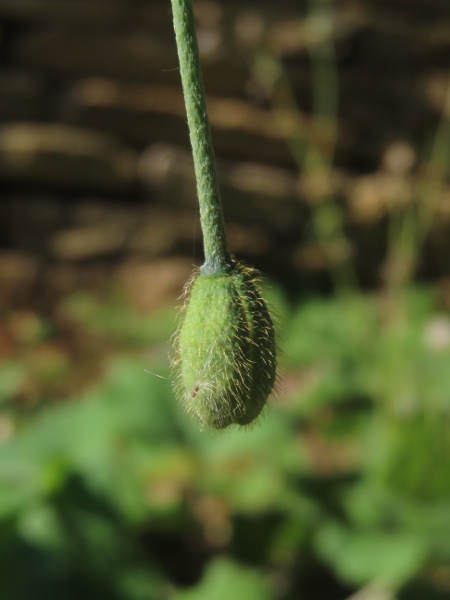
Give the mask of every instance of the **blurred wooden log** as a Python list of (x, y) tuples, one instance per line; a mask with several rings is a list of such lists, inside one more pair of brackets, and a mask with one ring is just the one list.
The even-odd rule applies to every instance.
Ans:
[[(233, 250), (260, 262), (272, 261), (274, 272), (285, 269), (286, 278), (299, 269), (322, 273), (351, 256), (366, 283), (381, 273), (387, 250), (387, 228), (391, 211), (413, 210), (427, 183), (434, 212), (423, 257), (426, 268), (446, 273), (450, 234), (449, 196), (439, 172), (428, 185), (422, 149), (432, 138), (443, 113), (448, 114), (449, 0), (334, 0), (330, 4), (264, 0), (197, 0), (195, 4), (201, 54), (229, 234)], [(53, 261), (70, 261), (71, 265), (137, 256), (144, 261), (177, 253), (192, 257), (192, 244), (201, 247), (198, 225), (194, 236), (195, 190), (184, 107), (181, 94), (169, 2), (130, 0), (0, 0), (1, 47), (4, 64), (0, 73), (0, 118), (6, 120), (47, 120), (53, 125), (15, 125), (0, 129), (0, 182), (8, 185), (11, 201), (4, 195), (0, 204), (0, 234), (9, 246), (47, 255)], [(330, 66), (338, 81), (330, 95), (339, 93), (338, 121), (320, 128), (317, 119), (316, 72), (328, 44), (336, 58)], [(277, 97), (276, 114), (270, 109), (269, 94), (260, 81), (261, 56), (271, 51), (279, 62), (301, 110), (283, 113), (282, 93)], [(339, 239), (321, 241), (314, 227), (314, 211), (330, 199), (340, 208), (348, 246)], [(285, 140), (286, 135), (305, 147), (319, 147), (335, 167), (321, 172), (296, 163)], [(35, 198), (36, 185), (42, 191), (60, 189), (67, 194), (48, 202)], [(112, 198), (118, 194), (134, 200), (132, 209), (114, 210)], [(98, 197), (98, 203), (70, 200), (79, 192)], [(139, 203), (147, 194), (155, 204)], [(168, 148), (159, 141), (181, 146)], [(71, 126), (54, 125), (62, 120)]]
[[(398, 176), (384, 175), (384, 180), (367, 181), (365, 177), (355, 181), (332, 176), (326, 186), (322, 184), (313, 192), (315, 185), (302, 179), (299, 186), (289, 173), (278, 172), (279, 183), (284, 180), (284, 188), (277, 184), (272, 191), (267, 181), (259, 181), (260, 165), (243, 165), (228, 165), (220, 171), (224, 181), (224, 209), (232, 251), (281, 279), (289, 280), (299, 272), (326, 275), (330, 269), (350, 259), (364, 284), (370, 284), (386, 270), (389, 211), (408, 210), (413, 198), (415, 184), (413, 179), (407, 178), (412, 196), (405, 195), (400, 204), (397, 192), (401, 183)], [(181, 255), (198, 264), (202, 263), (202, 245), (198, 220), (195, 215), (195, 194), (189, 157), (176, 152), (172, 156), (173, 162), (153, 166), (147, 170), (156, 204), (129, 205), (119, 201), (114, 203), (109, 199), (88, 200), (81, 198), (65, 205), (36, 198), (31, 202), (25, 198), (0, 204), (0, 224), (12, 247), (31, 254), (38, 260), (49, 259), (57, 264), (96, 265), (104, 273), (108, 265), (119, 264), (124, 260), (150, 261), (161, 258)], [(422, 259), (421, 272), (429, 276), (437, 273), (449, 275), (448, 263), (440, 264), (439, 257), (446, 257), (450, 251), (450, 187), (442, 189), (432, 202), (437, 202), (425, 248), (416, 248)], [(336, 229), (329, 240), (323, 240), (314, 233), (315, 204), (328, 201), (320, 195), (329, 192), (335, 187), (345, 194), (342, 205), (345, 234)], [(61, 267), (58, 271), (59, 288), (75, 285), (70, 271)], [(351, 204), (360, 205), (370, 187), (370, 210), (353, 212)], [(154, 160), (164, 163), (164, 155), (154, 147)], [(290, 217), (289, 223), (281, 221), (282, 214)], [(150, 150), (145, 161), (152, 161)], [(297, 195), (289, 201), (289, 194)], [(184, 169), (178, 166), (184, 161)]]
[[(160, 32), (155, 25), (144, 29), (141, 24), (125, 29), (122, 22), (116, 30), (99, 31), (96, 27), (86, 27), (80, 30), (71, 27), (66, 29), (59, 26), (46, 25), (39, 28), (25, 36), (19, 37), (11, 44), (11, 56), (14, 61), (30, 69), (36, 69), (42, 72), (63, 77), (86, 76), (104, 76), (130, 82), (152, 82), (168, 84), (175, 84), (179, 82), (178, 61), (173, 33), (170, 27)], [(209, 37), (199, 35), (199, 41), (206, 89), (218, 94), (241, 95), (249, 78), (249, 69), (243, 57), (230, 46), (220, 52), (216, 47), (220, 45), (220, 37), (215, 41)]]
[[(298, 192), (296, 175), (288, 170), (252, 163), (229, 163), (221, 161), (219, 165), (219, 174), (223, 204), (227, 221), (260, 224), (279, 232), (297, 231), (305, 217), (305, 207), (301, 204)], [(141, 157), (139, 168), (141, 178), (150, 189), (155, 200), (159, 205), (190, 208), (192, 211), (196, 205), (196, 191), (192, 158), (189, 152), (172, 146), (158, 144), (150, 147)]]
[(31, 22), (55, 22), (61, 25), (68, 25), (105, 26), (110, 27), (114, 25), (123, 26), (124, 22), (138, 24), (144, 15), (156, 26), (170, 22), (170, 7), (164, 2), (153, 1), (143, 5), (134, 1), (126, 2), (119, 0), (78, 0), (74, 2), (69, 2), (58, 0), (0, 0), (0, 17), (18, 21)]
[[(171, 26), (172, 18), (170, 5), (164, 0), (151, 0), (151, 2), (143, 2), (132, 0), (77, 0), (77, 2), (67, 2), (63, 0), (0, 0), (0, 17), (22, 21), (48, 20), (60, 23), (85, 23), (91, 20), (97, 25), (101, 23), (110, 25), (116, 21), (140, 23), (144, 22), (158, 26), (162, 24)], [(224, 22), (229, 23), (245, 10), (257, 10), (266, 19), (270, 21), (282, 18), (299, 10), (298, 0), (283, 0), (283, 3), (274, 4), (272, 0), (246, 0), (244, 5), (241, 0), (227, 0), (226, 4), (218, 0), (197, 0), (194, 4), (195, 15), (201, 25), (210, 24), (212, 18), (217, 22)]]
[[(81, 82), (74, 88), (67, 102), (66, 119), (84, 126), (97, 127), (123, 137), (131, 142), (142, 145), (160, 140), (189, 146), (189, 142), (184, 103), (180, 87), (128, 85), (109, 80), (89, 79)], [(314, 127), (309, 118), (297, 112), (280, 112), (276, 115), (270, 110), (261, 108), (242, 100), (208, 96), (207, 101), (209, 117), (216, 153), (220, 155), (284, 165), (296, 165), (287, 146), (284, 130), (288, 130), (290, 135), (310, 139), (326, 154), (333, 145), (335, 133), (324, 128), (320, 130)]]
[(39, 262), (34, 256), (21, 251), (14, 250), (0, 252), (0, 308), (4, 309), (19, 304), (23, 301), (28, 299), (30, 290), (34, 284), (39, 274)]
[[(401, 13), (405, 14), (405, 2), (410, 10), (408, 13), (419, 18), (423, 12), (448, 15), (448, 5), (447, 0), (361, 0), (360, 4), (365, 7), (372, 7), (374, 11), (389, 8), (393, 9)], [(337, 0), (337, 4), (340, 6), (349, 4), (353, 4), (348, 0)]]
[(84, 228), (75, 228), (68, 230), (62, 230), (53, 235), (50, 245), (51, 253), (61, 261), (79, 261), (96, 259), (111, 256), (118, 256), (123, 248), (126, 233), (124, 227), (117, 223), (116, 226), (101, 225), (97, 226), (90, 225)]
[(11, 45), (11, 56), (13, 60), (30, 68), (37, 69), (43, 72), (68, 77), (81, 74), (100, 74), (112, 76), (122, 79), (142, 81), (152, 81), (163, 72), (170, 79), (174, 79), (177, 74), (172, 71), (177, 68), (176, 47), (170, 38), (165, 41), (157, 37), (153, 32), (134, 28), (129, 32), (120, 27), (118, 31), (101, 32), (94, 27), (87, 27), (83, 30), (72, 28), (64, 28), (49, 24), (32, 30), (28, 35), (16, 37)]
[[(301, 16), (298, 11), (293, 11), (287, 19), (279, 18), (267, 28), (264, 42), (278, 57), (303, 57), (312, 50), (319, 49), (324, 43), (332, 44), (337, 55), (343, 54), (345, 44), (357, 42), (358, 52), (353, 57), (358, 63), (384, 65), (387, 72), (398, 69), (400, 62), (404, 68), (417, 69), (434, 60), (445, 60), (450, 46), (450, 24), (440, 12), (434, 14), (430, 8), (423, 6), (423, 13), (405, 10), (404, 6), (384, 6), (382, 10), (378, 5), (361, 3), (358, 8), (349, 2), (342, 2), (330, 9), (314, 9), (308, 14)], [(428, 27), (423, 26), (425, 15)], [(448, 17), (448, 8), (444, 16)]]
[(30, 198), (25, 194), (10, 196), (4, 193), (0, 205), (0, 238), (7, 247), (16, 248), (36, 256), (45, 255), (48, 241), (54, 233), (64, 225), (64, 208), (57, 198), (47, 195)]
[(48, 114), (48, 108), (47, 87), (44, 78), (37, 74), (9, 69), (11, 70), (0, 71), (0, 119), (5, 120), (16, 120), (41, 118)]
[[(431, 65), (442, 69), (450, 52), (450, 33), (439, 12), (440, 2), (429, 9), (432, 29), (424, 28), (420, 10), (405, 12), (401, 2), (375, 4), (383, 8), (378, 12), (369, 1), (356, 7), (349, 1), (340, 0), (333, 9), (307, 15), (292, 1), (282, 5), (252, 0), (243, 4), (235, 1), (223, 5), (212, 1), (196, 3), (199, 20), (199, 38), (206, 88), (213, 98), (218, 95), (252, 98), (256, 101), (247, 105), (251, 115), (242, 119), (250, 124), (263, 109), (255, 104), (268, 100), (251, 65), (254, 47), (259, 44), (279, 57), (304, 113), (313, 113), (311, 53), (325, 42), (333, 44), (337, 62), (335, 67), (339, 82), (340, 109), (339, 116), (342, 135), (338, 136), (336, 161), (340, 165), (354, 163), (356, 168), (375, 169), (386, 144), (396, 138), (407, 137), (419, 147), (430, 126), (429, 113), (436, 110), (421, 89), (424, 72)], [(90, 102), (86, 100), (97, 83), (86, 81), (80, 84), (84, 101), (75, 93), (70, 96), (82, 113), (80, 122), (125, 136), (134, 143), (145, 143), (160, 140), (180, 143), (181, 137), (175, 133), (185, 131), (184, 117), (179, 110), (174, 121), (169, 109), (153, 109), (148, 99), (152, 91), (127, 88), (121, 82), (136, 82), (179, 86), (178, 66), (169, 10), (165, 2), (156, 2), (151, 4), (111, 2), (77, 3), (77, 8), (56, 0), (16, 1), (0, 0), (0, 10), (16, 18), (21, 14), (41, 15), (42, 24), (23, 35), (15, 36), (9, 45), (9, 58), (22, 66), (66, 80), (79, 76), (109, 77), (115, 100)], [(245, 158), (294, 165), (284, 142), (271, 138), (272, 151), (265, 149), (266, 157), (260, 152), (260, 136), (243, 138), (236, 145), (235, 140), (240, 128), (219, 127), (216, 119), (216, 142), (220, 151), (229, 156), (233, 144), (241, 156), (250, 151)], [(253, 21), (261, 31), (246, 47), (242, 36), (248, 35)], [(303, 113), (298, 137), (304, 140), (311, 136), (303, 131), (309, 120)], [(428, 6), (416, 1), (417, 6), (428, 11)], [(297, 125), (293, 124), (291, 134), (295, 138)], [(235, 104), (232, 111), (243, 113)], [(230, 107), (226, 102), (222, 109), (229, 111)]]
[[(288, 144), (287, 138), (298, 144), (311, 145), (325, 156), (333, 154), (334, 140), (337, 144), (334, 151), (336, 164), (340, 166), (351, 164), (378, 166), (386, 149), (392, 142), (406, 137), (418, 148), (425, 134), (426, 122), (417, 116), (426, 113), (424, 97), (416, 95), (405, 107), (404, 96), (409, 88), (406, 81), (399, 81), (392, 94), (382, 86), (378, 86), (376, 103), (370, 105), (369, 98), (377, 84), (367, 76), (359, 80), (355, 94), (351, 95), (352, 85), (346, 89), (347, 79), (342, 82), (343, 92), (348, 99), (336, 132), (334, 124), (318, 126), (318, 122), (305, 113), (294, 111), (264, 109), (244, 100), (208, 96), (207, 102), (215, 149), (218, 156), (299, 168)], [(86, 79), (77, 84), (66, 98), (63, 112), (66, 120), (85, 127), (102, 129), (141, 147), (159, 140), (189, 147), (189, 143), (184, 104), (180, 87), (133, 85), (102, 79)], [(398, 106), (399, 113), (391, 111), (393, 104)]]
[(136, 174), (137, 156), (132, 150), (117, 142), (112, 138), (93, 131), (77, 129), (63, 125), (47, 124), (18, 123), (5, 125), (0, 128), (0, 180), (22, 184), (42, 184), (70, 190), (78, 190), (82, 189), (114, 193), (132, 193), (136, 187)]
[(166, 258), (154, 260), (137, 259), (135, 258), (121, 263), (113, 274), (112, 280), (139, 311), (147, 312), (179, 303), (180, 295), (186, 282), (191, 278), (193, 270), (192, 262), (185, 258)]

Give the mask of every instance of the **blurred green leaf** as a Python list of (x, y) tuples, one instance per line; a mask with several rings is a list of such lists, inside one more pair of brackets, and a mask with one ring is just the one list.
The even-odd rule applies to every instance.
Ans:
[[(162, 361), (159, 343), (166, 340), (169, 327), (163, 318), (138, 316), (116, 300), (109, 307), (91, 297), (75, 297), (61, 308), (67, 318), (115, 346), (98, 382), (80, 396), (23, 416), (0, 445), (0, 526), (1, 596), (15, 600), (29, 600), (11, 565), (16, 564), (35, 581), (38, 599), (52, 597), (70, 600), (73, 581), (79, 582), (79, 597), (107, 597), (112, 600), (138, 600), (199, 597), (291, 598), (290, 593), (271, 589), (262, 573), (274, 571), (296, 595), (306, 580), (329, 564), (328, 578), (354, 587), (382, 579), (395, 588), (425, 575), (425, 565), (450, 565), (450, 457), (449, 414), (450, 382), (447, 366), (450, 348), (433, 344), (428, 325), (433, 322), (434, 296), (428, 289), (399, 294), (392, 306), (372, 297), (313, 298), (293, 309), (292, 316), (282, 295), (275, 300), (282, 308), (286, 337), (283, 347), (288, 393), (270, 403), (264, 416), (254, 427), (215, 433), (205, 430), (176, 403), (170, 380), (153, 376), (151, 371), (169, 377), (168, 363)], [(0, 372), (0, 397), (10, 397), (22, 386), (26, 371), (7, 362)], [(132, 357), (136, 346), (149, 348), (145, 359)], [(218, 550), (225, 558), (210, 560)]]
[(159, 314), (143, 315), (133, 310), (125, 303), (116, 299), (111, 299), (102, 301), (90, 293), (80, 292), (64, 299), (59, 308), (61, 315), (85, 326), (88, 330), (111, 339), (125, 343), (142, 345), (166, 340), (174, 330), (176, 321), (176, 314), (173, 308), (161, 310)]
[(323, 559), (332, 564), (342, 579), (348, 583), (360, 585), (376, 580), (398, 586), (409, 580), (420, 568), (424, 564), (426, 557), (426, 548), (421, 539), (410, 534), (394, 533), (386, 533), (368, 530), (354, 531), (336, 523), (330, 523), (321, 527), (316, 535), (315, 545), (319, 554)]
[(7, 362), (0, 365), (0, 404), (9, 400), (18, 392), (25, 382), (27, 376), (25, 367), (17, 362)]
[(265, 581), (261, 573), (255, 570), (246, 569), (231, 561), (226, 559), (215, 559), (209, 564), (206, 572), (200, 583), (192, 589), (178, 592), (174, 597), (174, 600), (213, 600), (228, 600), (232, 598), (236, 600), (268, 600), (273, 598)]

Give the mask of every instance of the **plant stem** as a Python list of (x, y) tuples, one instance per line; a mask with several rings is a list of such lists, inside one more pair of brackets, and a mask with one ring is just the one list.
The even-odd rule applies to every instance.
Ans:
[(221, 203), (219, 186), (207, 112), (192, 5), (191, 0), (171, 0), (173, 13), (175, 34), (180, 66), (181, 77), (189, 128), (190, 139), (192, 148), (204, 245), (205, 262), (201, 273), (207, 275), (228, 270), (231, 263), (231, 257), (229, 252)]

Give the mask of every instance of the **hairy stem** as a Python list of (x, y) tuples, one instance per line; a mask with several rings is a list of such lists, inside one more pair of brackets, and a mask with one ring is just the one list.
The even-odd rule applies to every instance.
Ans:
[(171, 0), (174, 20), (174, 26), (179, 59), (182, 84), (188, 121), (190, 137), (193, 155), (204, 247), (205, 263), (202, 268), (203, 275), (227, 271), (231, 263), (222, 210), (218, 180), (206, 105), (192, 5), (191, 0)]

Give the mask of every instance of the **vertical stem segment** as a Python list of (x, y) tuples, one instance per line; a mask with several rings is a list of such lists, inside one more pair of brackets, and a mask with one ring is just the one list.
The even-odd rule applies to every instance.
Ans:
[(228, 269), (231, 262), (226, 235), (221, 203), (219, 186), (208, 118), (206, 109), (206, 105), (192, 5), (191, 0), (171, 0), (174, 20), (174, 26), (179, 59), (182, 84), (188, 121), (190, 137), (193, 155), (201, 222), (204, 244), (205, 263), (201, 273), (210, 274)]

